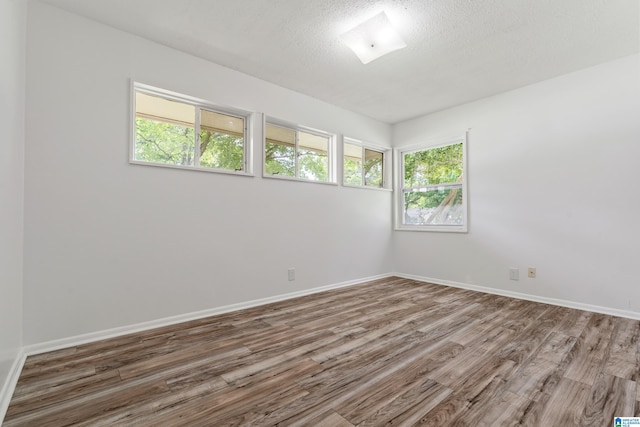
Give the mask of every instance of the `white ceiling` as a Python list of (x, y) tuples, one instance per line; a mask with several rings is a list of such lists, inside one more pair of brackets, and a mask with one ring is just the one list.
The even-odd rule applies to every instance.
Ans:
[[(386, 122), (393, 123), (533, 83), (640, 51), (640, 2), (634, 0), (267, 0), (40, 0), (47, 3), (279, 85)], [(383, 9), (409, 46), (365, 65), (339, 40), (339, 35)]]

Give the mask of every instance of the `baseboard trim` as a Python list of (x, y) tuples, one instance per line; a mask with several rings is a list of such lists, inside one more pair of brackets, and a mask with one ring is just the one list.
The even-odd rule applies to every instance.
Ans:
[(413, 280), (475, 291), (530, 301), (560, 306), (587, 311), (627, 318), (635, 320), (640, 320), (640, 313), (632, 311), (616, 309), (612, 308), (575, 302), (566, 300), (552, 298), (523, 293), (509, 291), (501, 289), (469, 284), (458, 282), (395, 272), (391, 275)]
[(9, 374), (5, 382), (0, 390), (0, 425), (2, 425), (5, 416), (15, 389), (21, 372), (26, 359), (26, 353), (21, 349), (16, 356), (9, 372)]
[(24, 346), (24, 353), (28, 356), (66, 348), (143, 331), (156, 328), (163, 327), (212, 316), (268, 304), (294, 298), (354, 285), (391, 277), (393, 274), (383, 274), (364, 278), (337, 283), (300, 291), (269, 297), (193, 312), (115, 328), (39, 343)]

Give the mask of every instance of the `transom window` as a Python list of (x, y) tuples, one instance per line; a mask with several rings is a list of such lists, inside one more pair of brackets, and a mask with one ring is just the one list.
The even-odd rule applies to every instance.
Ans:
[(465, 179), (466, 152), (466, 137), (461, 138), (438, 145), (400, 152), (401, 166), (401, 176), (398, 206), (399, 210), (398, 227), (402, 229), (415, 229), (435, 231), (467, 231), (467, 195)]
[(264, 165), (264, 176), (280, 177), (322, 182), (335, 182), (333, 171), (332, 147), (334, 138), (332, 134), (273, 123), (265, 123)]
[(344, 138), (343, 151), (343, 184), (353, 186), (361, 186), (379, 188), (385, 188), (385, 152), (365, 146), (360, 142), (349, 138)]
[(242, 114), (229, 111), (185, 97), (145, 86), (136, 84), (135, 89), (135, 137), (132, 151), (132, 161), (157, 165), (222, 171), (247, 172), (248, 146), (247, 130), (249, 113)]

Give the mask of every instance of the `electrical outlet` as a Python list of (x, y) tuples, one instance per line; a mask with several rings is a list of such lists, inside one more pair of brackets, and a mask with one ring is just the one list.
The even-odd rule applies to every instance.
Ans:
[(519, 270), (516, 268), (510, 268), (509, 271), (509, 279), (511, 280), (515, 280), (515, 281), (519, 280)]
[(536, 278), (536, 268), (532, 267), (529, 267), (528, 270), (528, 277), (531, 278)]
[(295, 268), (289, 268), (288, 271), (288, 281), (295, 281)]

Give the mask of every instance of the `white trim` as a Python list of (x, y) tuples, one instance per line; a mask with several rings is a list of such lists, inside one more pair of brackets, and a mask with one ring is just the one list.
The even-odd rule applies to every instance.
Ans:
[(337, 186), (339, 185), (336, 182), (312, 180), (281, 175), (264, 173), (263, 178), (270, 179), (275, 179), (296, 182), (310, 183)]
[(367, 277), (290, 293), (208, 309), (154, 320), (70, 337), (25, 346), (23, 350), (26, 355), (33, 355), (66, 348), (143, 331), (161, 327), (168, 326), (221, 314), (259, 306), (334, 289), (360, 284), (371, 281), (391, 277), (391, 274), (382, 274), (375, 276)]
[(199, 172), (222, 174), (239, 176), (254, 177), (254, 174), (241, 171), (238, 171), (227, 169), (205, 168), (192, 166), (178, 165), (167, 164), (134, 160), (130, 160), (129, 163), (131, 165), (148, 166), (164, 168), (184, 170)]
[(2, 424), (18, 381), (19, 377), (24, 365), (27, 356), (23, 349), (20, 349), (13, 363), (8, 376), (0, 391), (0, 425)]
[(345, 188), (364, 189), (378, 191), (390, 192), (390, 193), (394, 191), (390, 188), (381, 187), (363, 186), (362, 186), (350, 184), (343, 184), (342, 186)]
[(575, 302), (567, 300), (540, 296), (494, 288), (451, 281), (395, 272), (390, 276), (394, 276), (424, 282), (474, 291), (513, 298), (523, 300), (536, 302), (587, 311), (636, 320), (640, 320), (640, 312), (629, 311), (582, 303)]
[[(195, 105), (194, 130), (194, 156), (193, 160), (194, 164), (194, 167), (201, 168), (200, 161), (201, 155), (200, 151), (201, 141), (201, 117), (203, 108), (199, 105)], [(246, 126), (247, 120), (245, 117), (244, 122)], [(242, 144), (246, 146), (246, 138), (244, 144)], [(243, 158), (244, 156), (244, 149), (243, 151)], [(244, 163), (243, 166), (244, 169)]]
[(470, 128), (463, 132), (450, 133), (428, 138), (423, 142), (394, 147), (398, 151), (405, 152), (413, 152), (422, 151), (429, 148), (438, 148), (449, 145), (457, 141), (467, 139)]
[(254, 167), (254, 161), (253, 157), (255, 138), (255, 133), (256, 125), (255, 127), (256, 115), (259, 113), (253, 112), (245, 119), (244, 123), (245, 145), (243, 155), (244, 172), (252, 176), (255, 174)]

